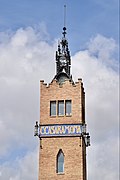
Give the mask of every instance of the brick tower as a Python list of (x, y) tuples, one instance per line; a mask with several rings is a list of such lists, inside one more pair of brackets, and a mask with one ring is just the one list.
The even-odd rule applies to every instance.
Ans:
[(74, 82), (70, 73), (71, 61), (70, 53), (68, 47), (68, 42), (66, 38), (66, 26), (63, 29), (63, 36), (60, 43), (58, 45), (58, 49), (56, 52), (56, 74), (52, 81), (49, 85), (45, 84), (43, 80), (40, 81), (40, 125), (36, 121), (35, 130), (35, 135), (39, 136), (40, 140), (39, 163), (39, 176), (38, 180), (87, 180), (86, 169), (86, 147), (90, 145), (90, 138), (89, 133), (86, 133), (85, 110), (85, 94), (82, 81), (80, 78), (77, 82)]

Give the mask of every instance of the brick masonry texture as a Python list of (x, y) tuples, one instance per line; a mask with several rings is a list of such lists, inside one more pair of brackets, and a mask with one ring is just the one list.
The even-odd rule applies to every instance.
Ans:
[[(52, 137), (50, 138), (42, 138), (41, 142), (42, 148), (40, 148), (39, 155), (39, 180), (86, 180), (86, 148), (82, 138), (78, 137)], [(48, 85), (43, 82), (45, 81), (40, 81), (40, 123), (41, 125), (50, 124), (70, 124), (85, 123), (84, 113), (81, 111), (84, 111), (85, 107), (85, 95), (82, 80), (79, 78), (77, 83), (73, 84), (68, 80), (66, 81), (61, 85), (60, 86), (56, 80), (53, 80), (51, 84)], [(71, 100), (72, 102), (72, 115), (70, 116), (59, 116), (51, 117), (50, 114), (50, 101), (57, 101), (59, 100)], [(56, 171), (56, 167), (57, 155), (61, 148), (64, 154), (64, 173), (60, 174), (59, 175)]]

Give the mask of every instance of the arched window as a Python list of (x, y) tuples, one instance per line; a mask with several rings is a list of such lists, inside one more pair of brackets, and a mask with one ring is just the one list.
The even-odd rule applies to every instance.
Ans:
[(60, 149), (57, 155), (57, 173), (63, 173), (64, 171), (64, 155), (61, 149)]

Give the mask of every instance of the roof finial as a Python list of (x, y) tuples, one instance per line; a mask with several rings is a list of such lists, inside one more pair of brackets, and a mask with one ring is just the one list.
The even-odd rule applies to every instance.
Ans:
[(71, 81), (72, 82), (73, 82), (72, 77), (70, 73), (71, 63), (71, 58), (70, 53), (68, 47), (68, 42), (66, 38), (66, 5), (64, 5), (64, 25), (62, 35), (63, 35), (61, 40), (62, 41), (58, 42), (58, 50), (56, 52), (56, 74), (54, 78), (55, 79), (61, 84), (62, 83), (67, 79)]

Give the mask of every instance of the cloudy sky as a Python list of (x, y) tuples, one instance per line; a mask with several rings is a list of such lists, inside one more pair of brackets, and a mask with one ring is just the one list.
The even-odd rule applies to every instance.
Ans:
[(64, 4), (67, 4), (67, 16), (66, 20), (67, 32), (67, 36), (72, 58), (72, 74), (75, 82), (79, 78), (83, 79), (86, 95), (86, 119), (91, 137), (91, 146), (87, 150), (87, 158), (88, 180), (110, 180), (119, 180), (118, 161), (118, 147), (119, 135), (118, 130), (119, 118), (118, 105), (119, 107), (118, 92), (119, 75), (118, 70), (118, 0), (88, 0), (84, 1), (80, 0), (62, 0), (58, 1), (54, 0), (9, 0), (0, 0), (0, 180), (37, 180), (38, 174), (38, 150), (39, 140), (33, 136), (33, 132), (35, 121), (39, 119), (39, 80), (44, 79), (46, 83), (50, 83), (55, 74), (55, 52), (57, 49), (57, 43), (61, 36), (63, 25), (63, 10)]

